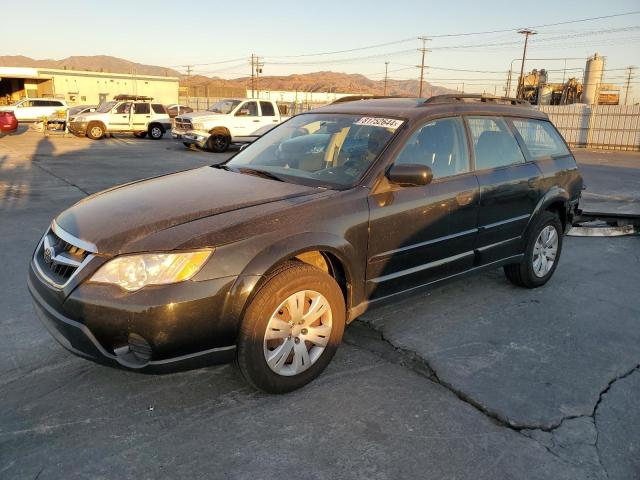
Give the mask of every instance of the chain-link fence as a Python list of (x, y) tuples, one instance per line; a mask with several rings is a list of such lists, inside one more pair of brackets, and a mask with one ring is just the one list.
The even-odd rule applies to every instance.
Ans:
[(540, 110), (546, 113), (562, 134), (567, 142), (572, 147), (581, 147), (636, 151), (640, 150), (640, 106), (587, 105), (583, 104), (574, 104), (563, 106), (540, 106)]
[[(299, 102), (284, 102), (278, 101), (276, 102), (282, 115), (289, 116), (308, 111), (327, 104), (326, 102), (321, 103)], [(219, 97), (180, 97), (179, 103), (190, 107), (197, 111), (207, 110), (210, 106), (223, 99)]]

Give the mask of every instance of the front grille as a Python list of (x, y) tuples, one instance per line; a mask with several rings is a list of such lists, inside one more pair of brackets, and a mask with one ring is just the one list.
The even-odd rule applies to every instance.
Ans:
[(180, 117), (176, 117), (175, 121), (175, 125), (177, 129), (184, 130), (191, 130), (192, 128), (192, 123), (190, 119), (185, 119)]
[(67, 238), (67, 240), (62, 238), (51, 228), (43, 238), (36, 253), (35, 258), (40, 271), (50, 282), (58, 286), (62, 286), (74, 276), (83, 263), (92, 252), (72, 243), (74, 241)]

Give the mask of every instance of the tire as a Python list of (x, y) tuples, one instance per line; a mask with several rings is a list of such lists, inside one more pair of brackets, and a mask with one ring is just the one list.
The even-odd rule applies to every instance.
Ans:
[(106, 133), (104, 127), (99, 123), (95, 122), (88, 125), (86, 134), (90, 139), (94, 140), (98, 140), (104, 137)]
[(183, 142), (183, 144), (186, 148), (191, 150), (192, 148), (192, 144), (185, 142)]
[[(527, 288), (536, 288), (545, 284), (553, 275), (557, 267), (562, 250), (563, 239), (562, 234), (563, 230), (561, 222), (557, 215), (549, 211), (542, 212), (528, 236), (523, 260), (517, 264), (505, 265), (504, 270), (507, 279), (515, 285)], [(552, 263), (549, 265), (550, 258)]]
[[(338, 347), (344, 331), (346, 312), (344, 298), (340, 288), (333, 278), (316, 267), (297, 261), (291, 261), (284, 264), (270, 275), (256, 293), (245, 311), (238, 338), (237, 364), (244, 378), (256, 388), (269, 393), (284, 393), (300, 388), (318, 376), (330, 362)], [(305, 323), (300, 314), (306, 311), (305, 316), (309, 314), (309, 309), (312, 301), (319, 306), (321, 315), (312, 317)], [(293, 305), (302, 305), (302, 311), (289, 307)], [(266, 358), (271, 357), (270, 364)], [(297, 303), (303, 298), (304, 302)]]
[(145, 138), (147, 136), (147, 132), (135, 132), (134, 135), (137, 138)]
[(148, 130), (148, 134), (150, 138), (154, 140), (158, 140), (162, 138), (164, 134), (164, 129), (160, 126), (156, 124), (153, 124), (149, 126)]
[(216, 153), (223, 153), (227, 151), (230, 145), (230, 136), (223, 134), (212, 134), (207, 141), (207, 149)]

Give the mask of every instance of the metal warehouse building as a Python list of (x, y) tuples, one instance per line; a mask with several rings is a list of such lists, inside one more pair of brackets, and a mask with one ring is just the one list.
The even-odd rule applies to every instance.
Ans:
[(150, 96), (160, 103), (169, 104), (178, 102), (178, 78), (158, 76), (81, 71), (38, 68), (0, 67), (0, 104), (12, 103), (22, 98), (49, 97), (53, 98), (64, 99), (71, 105), (84, 104), (96, 105), (119, 94), (126, 94)]

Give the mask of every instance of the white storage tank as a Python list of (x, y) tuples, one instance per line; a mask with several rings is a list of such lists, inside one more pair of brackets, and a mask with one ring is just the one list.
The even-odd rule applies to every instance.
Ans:
[(604, 57), (599, 56), (597, 52), (591, 57), (587, 59), (586, 64), (581, 102), (587, 104), (598, 104), (598, 96), (603, 77), (604, 67)]

